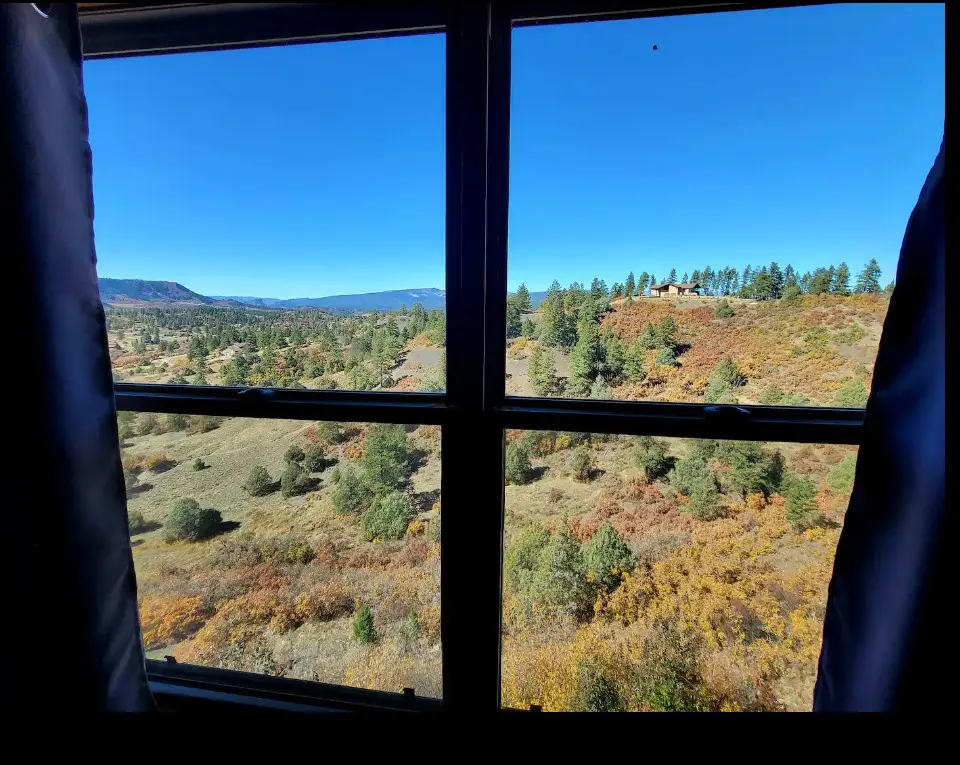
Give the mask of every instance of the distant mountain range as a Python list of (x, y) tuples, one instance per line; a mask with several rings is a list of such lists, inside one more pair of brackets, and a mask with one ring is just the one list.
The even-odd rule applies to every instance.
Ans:
[[(428, 309), (445, 309), (445, 290), (434, 288), (420, 288), (347, 295), (337, 295), (324, 297), (283, 299), (248, 296), (205, 296), (195, 292), (176, 282), (123, 279), (99, 278), (99, 288), (102, 302), (111, 305), (138, 304), (183, 304), (231, 307), (248, 306), (262, 308), (299, 308), (310, 307), (335, 311), (398, 310), (405, 304), (408, 308), (418, 302)], [(539, 305), (546, 292), (531, 292), (531, 301), (534, 306)]]

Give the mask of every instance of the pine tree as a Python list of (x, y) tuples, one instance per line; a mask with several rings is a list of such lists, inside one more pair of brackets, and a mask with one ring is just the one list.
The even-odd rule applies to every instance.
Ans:
[(651, 282), (653, 277), (645, 271), (641, 273), (638, 284), (638, 294), (642, 296)]
[(862, 294), (867, 293), (871, 293), (875, 294), (881, 292), (880, 281), (880, 277), (882, 272), (876, 259), (871, 259), (864, 267), (863, 271), (857, 276), (856, 285), (856, 292)]
[(769, 269), (770, 285), (770, 290), (769, 295), (770, 299), (778, 299), (781, 297), (784, 285), (784, 275), (776, 261), (770, 263)]
[(528, 314), (532, 312), (532, 305), (529, 291), (525, 284), (521, 283), (518, 288), (515, 295), (516, 302), (519, 309), (522, 314)]
[(677, 279), (677, 273), (675, 268), (671, 268), (667, 279), (667, 283), (676, 283)]
[(685, 283), (689, 282), (689, 276), (687, 272), (684, 272), (684, 273), (681, 280), (684, 284)]
[(605, 352), (599, 338), (598, 325), (587, 318), (578, 325), (578, 340), (569, 357), (570, 379), (568, 385), (568, 391), (578, 395), (582, 395), (588, 392), (593, 381), (603, 367)]
[(746, 265), (743, 270), (741, 280), (741, 287), (740, 291), (742, 297), (751, 297), (750, 292), (753, 275), (751, 265)]
[(831, 293), (842, 295), (847, 295), (850, 293), (849, 284), (850, 275), (848, 266), (845, 262), (841, 262), (834, 275), (834, 280), (831, 286)]
[(650, 279), (650, 286), (651, 288), (656, 285), (657, 285), (657, 281), (655, 275), (651, 274)]
[(632, 297), (635, 293), (635, 278), (632, 270), (628, 275), (624, 286), (625, 294)]

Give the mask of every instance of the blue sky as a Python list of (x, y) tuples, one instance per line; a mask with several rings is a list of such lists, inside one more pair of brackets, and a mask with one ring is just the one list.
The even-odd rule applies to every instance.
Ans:
[[(846, 260), (855, 273), (871, 256), (880, 262), (886, 281), (893, 277), (905, 223), (939, 147), (944, 122), (944, 14), (942, 4), (820, 7), (525, 28), (513, 32), (509, 287), (525, 282), (534, 290), (599, 276), (610, 284), (645, 269), (664, 279), (672, 266), (681, 274), (701, 267), (790, 262), (801, 271)], [(84, 66), (94, 157), (95, 225), (100, 276), (175, 280), (203, 294), (297, 297), (444, 285), (444, 38), (420, 37), (89, 62)]]

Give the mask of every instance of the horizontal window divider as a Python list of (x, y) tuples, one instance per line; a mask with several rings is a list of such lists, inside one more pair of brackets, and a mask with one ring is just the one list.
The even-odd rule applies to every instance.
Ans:
[(494, 408), (491, 413), (503, 429), (531, 429), (717, 439), (845, 444), (858, 445), (860, 441), (864, 410), (831, 408), (714, 405), (685, 403), (604, 401), (560, 399), (516, 398), (510, 397), (503, 406)]
[(575, 23), (645, 17), (659, 17), (717, 12), (753, 10), (827, 4), (821, 0), (806, 2), (689, 2), (667, 2), (663, 0), (650, 2), (603, 0), (593, 3), (587, 3), (582, 0), (527, 0), (513, 3), (511, 9), (513, 25), (518, 27), (562, 23)]
[(171, 684), (199, 691), (194, 696), (202, 699), (207, 692), (213, 700), (227, 701), (220, 694), (250, 697), (275, 702), (278, 707), (294, 704), (331, 708), (347, 711), (387, 711), (406, 712), (439, 711), (442, 704), (441, 700), (400, 692), (394, 693), (281, 677), (192, 665), (147, 658), (147, 675), (151, 683)]
[(210, 386), (158, 385), (116, 383), (114, 387), (117, 410), (254, 418), (378, 422), (437, 425), (443, 425), (449, 421), (452, 409), (443, 394), (385, 393), (349, 391), (243, 388)]
[(289, 3), (194, 3), (158, 5), (127, 4), (83, 11), (79, 15), (83, 41), (84, 58), (91, 59), (210, 50), (222, 50), (350, 39), (442, 32), (445, 26), (444, 4), (362, 3)]

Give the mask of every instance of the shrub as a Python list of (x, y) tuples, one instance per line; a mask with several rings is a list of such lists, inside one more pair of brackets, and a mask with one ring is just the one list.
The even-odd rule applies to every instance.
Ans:
[(587, 712), (622, 712), (627, 710), (616, 682), (605, 675), (596, 665), (594, 661), (580, 661), (577, 667), (576, 684), (571, 707), (572, 711)]
[(854, 482), (857, 459), (857, 454), (854, 452), (844, 456), (842, 460), (833, 467), (826, 479), (827, 487), (834, 493), (840, 494), (845, 493), (849, 493), (852, 489)]
[(504, 553), (503, 574), (505, 581), (515, 590), (519, 590), (527, 583), (532, 572), (536, 570), (539, 564), (541, 553), (551, 539), (549, 533), (545, 530), (535, 526), (529, 526), (518, 532), (507, 546)]
[(823, 514), (816, 502), (816, 490), (812, 482), (807, 479), (797, 478), (791, 481), (786, 493), (786, 517), (795, 532), (799, 532), (820, 525), (824, 519)]
[(353, 627), (353, 634), (356, 641), (363, 645), (370, 645), (376, 642), (377, 637), (372, 612), (368, 604), (362, 604), (357, 609), (354, 616)]
[(613, 589), (619, 584), (623, 573), (633, 571), (636, 565), (636, 558), (632, 550), (624, 539), (608, 522), (604, 522), (583, 547), (582, 552), (586, 574), (596, 583), (609, 589)]
[(209, 465), (205, 463), (203, 459), (198, 457), (193, 464), (193, 470), (197, 472), (207, 469)]
[(395, 540), (403, 537), (409, 524), (415, 515), (409, 496), (405, 493), (397, 491), (383, 496), (374, 507), (363, 513), (361, 517), (361, 528), (365, 537), (369, 542), (375, 539), (386, 540)]
[(252, 496), (264, 496), (270, 493), (274, 490), (274, 485), (273, 480), (267, 471), (263, 466), (257, 465), (251, 469), (246, 480), (243, 485), (243, 489)]
[(403, 488), (406, 484), (412, 471), (405, 430), (401, 425), (376, 424), (369, 428), (364, 443), (364, 452), (359, 461), (365, 479), (370, 489), (378, 494), (384, 494)]
[(167, 427), (170, 431), (177, 432), (183, 431), (187, 428), (188, 420), (187, 416), (183, 414), (171, 413), (166, 416), (167, 422)]
[(332, 494), (333, 506), (338, 514), (347, 515), (359, 515), (370, 506), (373, 496), (355, 469), (349, 467), (340, 471), (340, 477)]
[(331, 445), (342, 443), (348, 439), (348, 434), (341, 428), (341, 424), (337, 422), (329, 422), (325, 421), (316, 423), (315, 429), (319, 442)]
[(742, 385), (747, 381), (732, 358), (727, 357), (719, 362), (712, 373), (704, 394), (705, 401), (709, 403), (736, 403), (736, 399), (733, 394), (734, 390)]
[(134, 492), (140, 482), (137, 474), (129, 470), (124, 470), (123, 472), (125, 488), (128, 495)]
[(722, 508), (719, 503), (715, 482), (711, 481), (700, 481), (693, 486), (689, 494), (689, 501), (685, 509), (695, 518), (702, 521), (709, 521), (714, 520), (722, 515)]
[(311, 488), (311, 482), (308, 474), (297, 462), (288, 462), (281, 475), (280, 483), (281, 493), (283, 497), (288, 497), (305, 494)]
[(188, 639), (200, 628), (211, 614), (211, 609), (205, 607), (200, 596), (188, 597), (148, 596), (144, 597), (139, 609), (145, 648), (150, 650)]
[(719, 318), (728, 318), (733, 316), (734, 314), (733, 310), (729, 303), (726, 299), (721, 299), (718, 303), (715, 310), (715, 315)]
[(189, 424), (189, 433), (205, 433), (219, 428), (223, 421), (222, 417), (204, 415), (200, 415), (192, 418)]
[(764, 454), (762, 447), (759, 443), (747, 441), (721, 441), (717, 448), (716, 458), (732, 468), (724, 474), (723, 480), (733, 489), (741, 493), (744, 498), (751, 493), (762, 493), (766, 498), (779, 487), (783, 472), (783, 459), (778, 453), (771, 457)]
[(140, 417), (137, 429), (138, 435), (148, 435), (161, 432), (158, 419), (155, 414), (145, 414)]
[(665, 441), (648, 436), (643, 436), (638, 439), (637, 450), (635, 460), (637, 467), (643, 471), (648, 481), (652, 481), (666, 476), (673, 466), (674, 459), (668, 455), (668, 447)]
[(677, 461), (676, 466), (669, 476), (670, 487), (690, 497), (694, 487), (702, 484), (711, 483), (715, 492), (717, 488), (714, 477), (710, 471), (704, 458), (696, 455)]
[(329, 478), (331, 484), (335, 485), (339, 483), (341, 477), (341, 473), (340, 468), (336, 467), (331, 472)]
[(590, 612), (591, 594), (586, 578), (580, 544), (570, 533), (565, 516), (560, 527), (552, 536), (541, 552), (538, 568), (532, 579), (530, 590), (535, 600), (549, 612), (559, 617), (570, 616), (582, 619)]
[(637, 674), (638, 684), (636, 691), (637, 700), (643, 709), (651, 711), (676, 712), (710, 711), (703, 694), (704, 685), (698, 670), (699, 644), (693, 637), (668, 626), (658, 626), (644, 642), (643, 660)]
[(291, 444), (286, 451), (284, 455), (284, 461), (289, 464), (292, 463), (299, 463), (303, 462), (305, 455), (304, 451), (298, 444)]
[(325, 456), (323, 448), (318, 445), (314, 445), (307, 448), (304, 458), (304, 468), (309, 472), (318, 472), (322, 471), (326, 464)]
[(123, 440), (137, 435), (136, 422), (136, 417), (135, 413), (127, 411), (117, 411), (118, 434), (120, 439)]
[(785, 396), (784, 391), (775, 385), (767, 385), (761, 392), (758, 398), (759, 403), (765, 405), (777, 405), (781, 403)]
[(533, 469), (530, 462), (529, 454), (522, 444), (518, 443), (512, 443), (507, 446), (505, 465), (505, 477), (507, 482), (512, 484), (521, 485), (529, 483), (533, 477)]
[(143, 464), (146, 469), (157, 474), (165, 472), (175, 466), (176, 462), (170, 459), (164, 454), (149, 455), (143, 459)]
[(209, 537), (216, 533), (222, 522), (221, 514), (217, 511), (212, 509), (201, 509), (200, 505), (193, 498), (185, 498), (177, 501), (167, 516), (165, 524), (165, 540), (170, 541), (198, 541)]
[(868, 392), (866, 386), (863, 381), (857, 378), (852, 378), (845, 383), (837, 393), (834, 400), (834, 404), (839, 407), (854, 408), (861, 408), (865, 407), (868, 399)]
[(142, 512), (136, 510), (128, 511), (128, 529), (130, 534), (132, 535), (141, 533), (147, 530), (147, 525)]
[(575, 480), (582, 482), (587, 482), (593, 477), (594, 467), (594, 461), (587, 447), (580, 446), (572, 450), (569, 461), (571, 471)]
[(658, 365), (671, 367), (678, 366), (674, 349), (672, 347), (664, 346), (659, 349), (655, 362)]
[(441, 516), (439, 515), (429, 521), (428, 530), (428, 535), (431, 540), (436, 543), (440, 543), (441, 539)]

